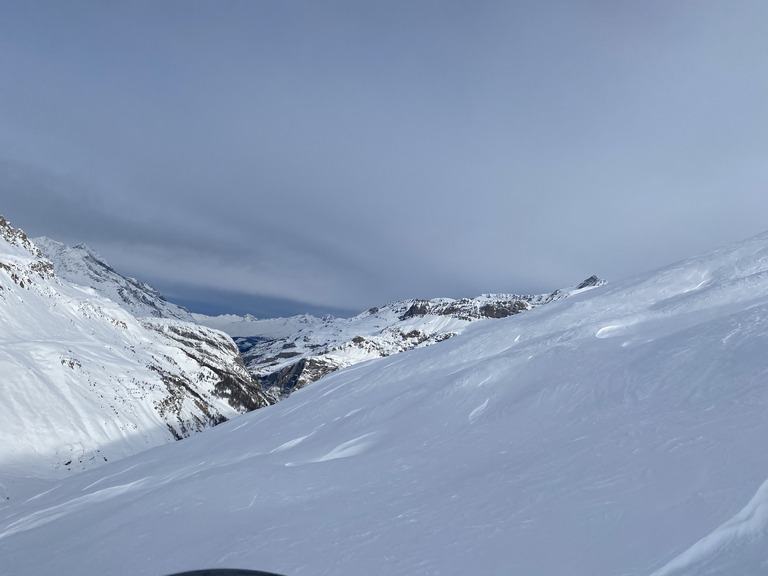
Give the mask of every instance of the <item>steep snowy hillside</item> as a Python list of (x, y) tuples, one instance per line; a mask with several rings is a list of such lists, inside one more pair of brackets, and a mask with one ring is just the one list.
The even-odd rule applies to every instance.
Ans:
[(97, 293), (117, 303), (136, 317), (152, 317), (173, 318), (189, 322), (194, 322), (192, 315), (184, 308), (169, 302), (153, 287), (136, 279), (123, 276), (110, 266), (105, 259), (83, 244), (72, 247), (46, 237), (39, 237), (31, 240), (53, 264), (55, 272), (58, 277), (73, 283), (94, 288)]
[(489, 294), (471, 299), (408, 300), (377, 307), (352, 318), (315, 317), (307, 314), (291, 318), (263, 319), (226, 315), (215, 317), (190, 313), (185, 309), (166, 301), (160, 293), (147, 284), (122, 275), (106, 263), (105, 259), (83, 244), (72, 247), (45, 237), (39, 237), (32, 241), (52, 263), (57, 276), (73, 283), (91, 287), (100, 294), (112, 300), (137, 317), (154, 317), (173, 318), (194, 322), (226, 332), (235, 338), (248, 370), (258, 381), (272, 403), (329, 373), (362, 361), (387, 356), (442, 341), (458, 334), (474, 320), (502, 318), (605, 284), (594, 275), (573, 288), (542, 295)]
[(361, 364), (327, 376), (276, 405), (243, 416), (181, 442), (166, 445), (51, 485), (34, 498), (11, 497), (0, 511), (0, 557), (8, 574), (156, 575), (202, 567), (238, 567), (269, 570), (289, 575), (447, 575), (606, 576), (757, 575), (768, 570), (768, 459), (764, 445), (768, 431), (768, 234), (656, 272), (593, 290), (497, 322), (477, 322), (443, 344)]
[(196, 432), (240, 413), (267, 404), (263, 394), (245, 369), (232, 340), (224, 333), (178, 320), (148, 318), (137, 320), (113, 302), (97, 295), (94, 291), (58, 279), (51, 264), (20, 230), (13, 229), (0, 215), (0, 397), (4, 411), (0, 423), (0, 476), (12, 472), (44, 476), (54, 476), (91, 467)]
[(195, 319), (202, 324), (220, 329), (234, 337), (250, 372), (259, 378), (262, 388), (276, 400), (334, 371), (367, 360), (388, 356), (443, 341), (460, 333), (474, 321), (503, 318), (603, 285), (604, 281), (592, 276), (577, 286), (543, 295), (490, 294), (471, 299), (408, 300), (373, 308), (352, 318), (315, 317), (307, 315), (284, 319), (261, 319), (228, 315), (213, 317), (195, 314)]

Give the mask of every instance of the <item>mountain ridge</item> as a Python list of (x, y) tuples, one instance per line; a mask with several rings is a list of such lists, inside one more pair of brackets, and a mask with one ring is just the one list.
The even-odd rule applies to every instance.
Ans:
[(103, 296), (112, 300), (136, 317), (174, 318), (197, 323), (225, 331), (234, 338), (247, 368), (273, 403), (329, 373), (361, 362), (441, 342), (461, 332), (470, 322), (508, 317), (606, 283), (593, 275), (577, 285), (545, 294), (484, 294), (474, 298), (409, 299), (371, 308), (350, 318), (319, 317), (307, 314), (287, 318), (257, 319), (252, 316), (223, 315), (215, 317), (190, 313), (184, 308), (169, 302), (152, 286), (121, 274), (107, 263), (106, 259), (84, 244), (71, 247), (46, 237), (33, 239), (44, 255), (52, 261), (57, 275), (72, 282), (91, 287)]
[(167, 301), (163, 295), (149, 284), (121, 274), (107, 263), (106, 259), (83, 243), (71, 246), (41, 235), (31, 240), (39, 248), (44, 256), (53, 263), (56, 274), (61, 278), (73, 283), (91, 287), (104, 296), (117, 303), (136, 317), (174, 318), (188, 322), (196, 322), (189, 311), (182, 307)]
[(53, 265), (26, 235), (0, 216), (0, 338), (0, 393), (7, 413), (0, 421), (0, 459), (4, 469), (36, 470), (38, 474), (56, 476), (114, 460), (158, 444), (185, 437), (267, 402), (259, 387), (245, 369), (235, 345), (225, 333), (177, 319), (136, 318), (115, 303), (98, 295), (94, 289), (75, 285), (56, 276)]
[(761, 236), (495, 321), (477, 321), (439, 346), (430, 346), (334, 372), (273, 406), (246, 414), (179, 443), (168, 444), (43, 487), (34, 498), (13, 498), (0, 508), (0, 556), (10, 572), (44, 576), (74, 565), (81, 575), (153, 575), (194, 569), (238, 566), (294, 575), (517, 574), (549, 576), (672, 576), (761, 574), (768, 564), (768, 463), (764, 448), (768, 391), (768, 235)]
[(604, 280), (593, 275), (575, 286), (540, 295), (486, 294), (473, 298), (437, 298), (429, 300), (413, 299), (393, 302), (380, 307), (374, 307), (351, 318), (315, 317), (307, 314), (283, 319), (260, 319), (230, 315), (213, 317), (197, 314), (193, 315), (199, 323), (223, 330), (234, 338), (250, 372), (256, 377), (267, 394), (276, 401), (334, 371), (362, 362), (442, 342), (459, 334), (472, 322), (502, 319), (604, 285)]

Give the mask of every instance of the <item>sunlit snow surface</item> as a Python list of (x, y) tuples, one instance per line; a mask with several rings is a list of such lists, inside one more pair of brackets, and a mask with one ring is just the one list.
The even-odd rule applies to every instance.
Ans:
[(321, 379), (277, 405), (245, 415), (182, 442), (166, 445), (48, 486), (48, 491), (25, 501), (8, 501), (0, 513), (0, 572), (11, 574), (156, 575), (202, 567), (238, 567), (268, 570), (290, 575), (603, 575), (760, 574), (768, 572), (768, 319), (768, 234), (645, 276), (610, 285), (503, 320), (470, 326), (462, 335), (435, 346), (361, 364)]
[(194, 322), (192, 315), (185, 309), (167, 301), (159, 292), (147, 284), (121, 275), (108, 264), (103, 257), (90, 248), (83, 244), (72, 247), (46, 237), (33, 238), (34, 244), (41, 250), (44, 256), (54, 264), (56, 275), (60, 278), (79, 285), (91, 287), (99, 294), (111, 300), (136, 317), (154, 317), (173, 318), (189, 322)]
[[(245, 411), (244, 403), (232, 402), (219, 384), (228, 376), (233, 389), (258, 395), (231, 339), (223, 333), (177, 319), (154, 318), (136, 319), (115, 303), (92, 290), (60, 279), (53, 273), (53, 267), (21, 231), (13, 228), (0, 215), (0, 435), (0, 505), (36, 490), (36, 479), (65, 477), (185, 436)], [(4, 565), (0, 557), (0, 575)]]

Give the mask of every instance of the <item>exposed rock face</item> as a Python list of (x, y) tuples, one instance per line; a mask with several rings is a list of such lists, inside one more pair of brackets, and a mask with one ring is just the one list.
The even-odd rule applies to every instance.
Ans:
[[(139, 320), (144, 327), (153, 330), (174, 341), (185, 354), (201, 366), (209, 370), (213, 376), (213, 394), (217, 397), (227, 400), (228, 404), (239, 413), (243, 413), (267, 406), (270, 402), (259, 385), (246, 369), (234, 341), (225, 333), (202, 326), (165, 319), (144, 318)], [(198, 397), (204, 413), (215, 420), (217, 416), (211, 413), (210, 407), (203, 399)]]
[(40, 250), (29, 239), (23, 230), (14, 228), (5, 218), (4, 216), (0, 215), (0, 237), (10, 246), (17, 247), (22, 249), (30, 254), (35, 258), (42, 258), (43, 256)]
[(462, 299), (450, 302), (421, 300), (416, 300), (400, 318), (402, 320), (415, 317), (421, 317), (432, 314), (433, 315), (450, 316), (466, 320), (472, 320), (486, 318), (504, 318), (532, 308), (531, 302), (536, 297), (524, 296), (513, 298), (500, 297), (496, 298), (488, 294), (487, 301), (477, 301), (480, 299)]
[(595, 275), (588, 278), (581, 283), (576, 287), (578, 291), (579, 290), (592, 287), (596, 287), (601, 286), (605, 284), (605, 280), (600, 279)]
[(275, 402), (282, 398), (287, 397), (291, 392), (319, 379), (325, 375), (342, 367), (338, 363), (326, 358), (303, 358), (297, 362), (260, 378), (260, 384), (269, 396), (271, 401)]
[[(11, 253), (6, 254), (6, 262), (0, 261), (0, 268), (8, 272), (11, 280), (22, 288), (26, 288), (36, 280), (49, 280), (54, 278), (54, 266), (44, 258), (41, 252), (28, 238), (22, 230), (13, 228), (4, 217), (0, 214), (0, 239), (4, 240), (7, 246), (15, 248), (15, 257), (21, 254), (22, 258), (12, 258)], [(0, 283), (0, 292), (3, 288)]]

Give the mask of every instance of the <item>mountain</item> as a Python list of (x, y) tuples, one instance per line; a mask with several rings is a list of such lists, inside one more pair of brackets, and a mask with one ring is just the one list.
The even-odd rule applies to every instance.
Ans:
[(474, 320), (502, 318), (605, 284), (594, 275), (575, 287), (541, 295), (487, 294), (477, 298), (418, 300), (402, 301), (371, 309), (352, 318), (317, 317), (307, 314), (291, 318), (257, 319), (251, 316), (224, 315), (215, 317), (190, 313), (184, 308), (169, 302), (156, 290), (146, 283), (124, 276), (110, 266), (102, 256), (83, 244), (72, 247), (46, 237), (38, 237), (32, 241), (53, 264), (57, 276), (73, 283), (91, 287), (99, 294), (112, 300), (136, 317), (174, 318), (224, 331), (234, 337), (248, 370), (258, 380), (271, 404), (333, 371), (364, 361), (434, 344), (458, 334)]
[(238, 567), (273, 571), (293, 576), (515, 574), (531, 576), (763, 575), (768, 565), (768, 465), (764, 444), (768, 429), (768, 234), (646, 274), (585, 292), (504, 319), (474, 323), (444, 343), (364, 363), (332, 373), (273, 406), (244, 415), (178, 443), (167, 444), (55, 483), (6, 483), (7, 499), (0, 513), (0, 557), (8, 574), (155, 575), (209, 567)]
[(60, 279), (37, 246), (0, 216), (0, 396), (4, 412), (0, 422), (0, 476), (13, 472), (42, 477), (63, 475), (115, 460), (156, 445), (187, 436), (249, 410), (266, 405), (266, 399), (244, 367), (235, 345), (225, 333), (180, 320), (159, 318), (136, 319), (117, 304), (84, 287)]
[(46, 237), (38, 237), (31, 240), (41, 251), (44, 257), (51, 261), (58, 277), (73, 283), (93, 288), (99, 294), (115, 302), (136, 317), (154, 317), (178, 319), (188, 322), (195, 322), (192, 316), (185, 308), (169, 302), (152, 286), (132, 278), (123, 276), (110, 266), (102, 256), (82, 243), (72, 247)]
[(352, 318), (317, 317), (305, 315), (284, 319), (260, 319), (228, 315), (213, 317), (195, 314), (195, 318), (199, 323), (225, 331), (235, 339), (250, 372), (258, 378), (263, 389), (276, 401), (331, 372), (371, 359), (384, 357), (443, 341), (459, 334), (473, 322), (507, 317), (606, 284), (603, 280), (593, 276), (571, 288), (540, 295), (486, 294), (476, 298), (419, 300), (402, 301), (371, 309)]

